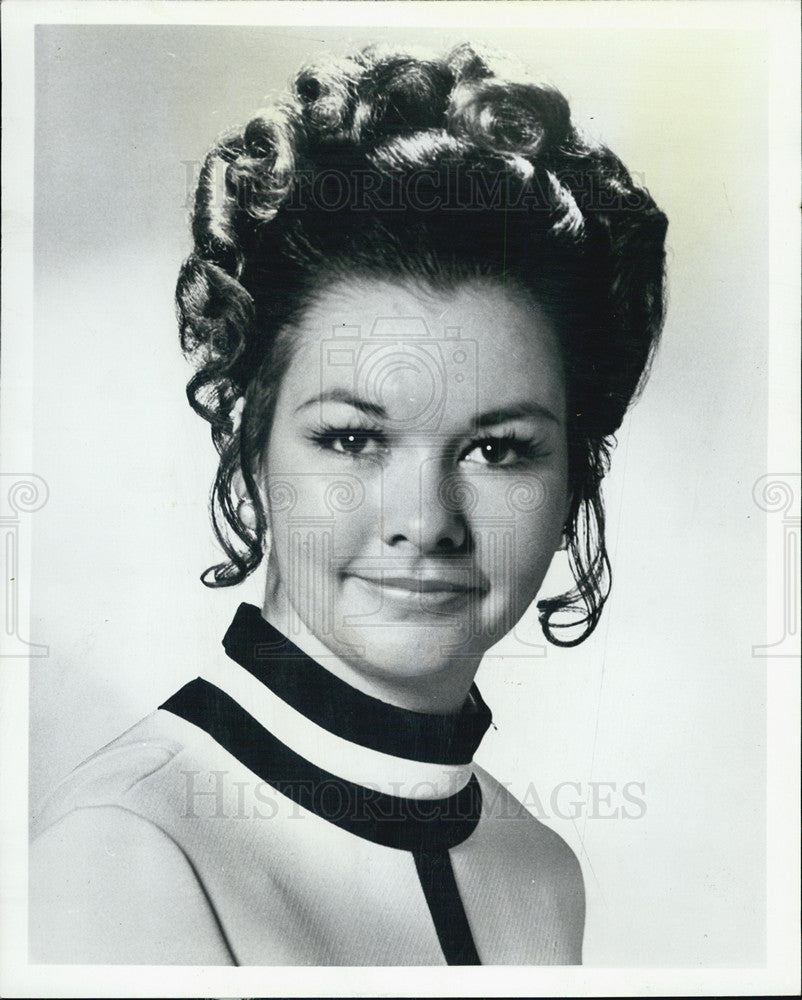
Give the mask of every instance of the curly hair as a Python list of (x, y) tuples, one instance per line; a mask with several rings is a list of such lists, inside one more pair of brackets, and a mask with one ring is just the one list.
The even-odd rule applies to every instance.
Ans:
[[(572, 125), (568, 103), (560, 93), (512, 70), (505, 60), (462, 44), (438, 60), (369, 47), (347, 58), (328, 59), (300, 69), (287, 94), (214, 145), (201, 168), (193, 218), (194, 249), (182, 267), (176, 291), (182, 348), (196, 368), (186, 390), (191, 406), (209, 423), (220, 461), (211, 501), (212, 523), (228, 560), (207, 570), (201, 578), (209, 587), (237, 584), (260, 564), (267, 536), (267, 523), (253, 475), (266, 443), (278, 386), (294, 354), (293, 325), (323, 287), (347, 275), (401, 278), (448, 290), (471, 278), (488, 277), (521, 287), (547, 310), (559, 333), (567, 383), (569, 480), (573, 500), (565, 528), (575, 588), (537, 604), (546, 639), (559, 646), (576, 645), (594, 630), (611, 587), (611, 569), (605, 545), (601, 484), (622, 418), (644, 383), (663, 323), (665, 216), (610, 149), (588, 140)], [(256, 510), (255, 525), (246, 525), (238, 515), (232, 480), (239, 472)], [(231, 418), (234, 402), (245, 397), (241, 426), (235, 431)], [(582, 629), (569, 639), (563, 629)]]

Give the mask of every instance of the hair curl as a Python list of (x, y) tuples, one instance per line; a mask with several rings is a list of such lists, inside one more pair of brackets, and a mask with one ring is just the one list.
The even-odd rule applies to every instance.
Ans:
[[(194, 249), (182, 267), (176, 293), (182, 347), (197, 369), (187, 387), (188, 402), (209, 423), (220, 462), (210, 505), (214, 529), (228, 559), (202, 574), (209, 587), (239, 583), (262, 559), (268, 524), (253, 477), (272, 419), (277, 387), (293, 355), (293, 324), (323, 286), (345, 276), (401, 277), (448, 290), (467, 280), (486, 276), (522, 287), (549, 311), (561, 336), (568, 394), (569, 477), (572, 499), (566, 530), (575, 589), (537, 604), (544, 634), (554, 645), (575, 646), (595, 629), (611, 585), (601, 487), (618, 427), (645, 380), (663, 323), (665, 216), (610, 149), (585, 139), (572, 124), (568, 103), (556, 89), (537, 85), (503, 60), (463, 44), (437, 60), (370, 47), (346, 58), (322, 60), (299, 71), (289, 93), (213, 146), (200, 171), (193, 220)], [(254, 527), (239, 518), (231, 481), (239, 470), (257, 512)], [(246, 402), (239, 431), (230, 423), (233, 403), (244, 394)], [(580, 635), (562, 639), (559, 631), (579, 626)]]

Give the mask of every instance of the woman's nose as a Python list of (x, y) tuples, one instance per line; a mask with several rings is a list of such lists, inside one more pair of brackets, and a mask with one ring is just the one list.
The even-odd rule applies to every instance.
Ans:
[(382, 518), (383, 539), (388, 545), (398, 546), (408, 542), (422, 553), (440, 553), (461, 550), (468, 542), (468, 527), (461, 501), (461, 486), (457, 473), (445, 466), (441, 458), (410, 449), (396, 461), (387, 466), (383, 477)]

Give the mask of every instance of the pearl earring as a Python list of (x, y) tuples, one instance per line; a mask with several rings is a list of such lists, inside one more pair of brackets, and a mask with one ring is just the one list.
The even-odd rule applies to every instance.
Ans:
[(242, 498), (237, 505), (237, 518), (244, 526), (250, 530), (255, 530), (257, 522), (255, 507), (252, 501), (247, 498)]

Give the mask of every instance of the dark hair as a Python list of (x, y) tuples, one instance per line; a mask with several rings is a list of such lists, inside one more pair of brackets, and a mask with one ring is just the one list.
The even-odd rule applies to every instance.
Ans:
[[(463, 44), (438, 60), (372, 48), (301, 69), (286, 96), (219, 141), (206, 158), (199, 177), (193, 221), (194, 249), (182, 268), (176, 289), (182, 346), (197, 368), (186, 389), (191, 406), (210, 423), (220, 462), (211, 503), (213, 528), (229, 560), (208, 570), (201, 578), (211, 587), (239, 583), (261, 562), (267, 524), (252, 474), (266, 444), (278, 384), (293, 354), (292, 325), (322, 287), (342, 276), (403, 277), (444, 289), (483, 276), (523, 288), (548, 310), (560, 332), (568, 392), (569, 481), (573, 499), (566, 529), (575, 589), (537, 604), (545, 636), (556, 645), (575, 645), (595, 629), (610, 588), (610, 567), (604, 540), (604, 511), (600, 489), (617, 429), (643, 383), (662, 327), (666, 218), (613, 152), (584, 138), (571, 123), (568, 103), (559, 92), (512, 73), (506, 62)], [(255, 528), (239, 518), (231, 480), (239, 469), (256, 510)], [(241, 394), (246, 400), (240, 431), (234, 434), (230, 411)], [(562, 639), (559, 630), (581, 626), (581, 635)]]

